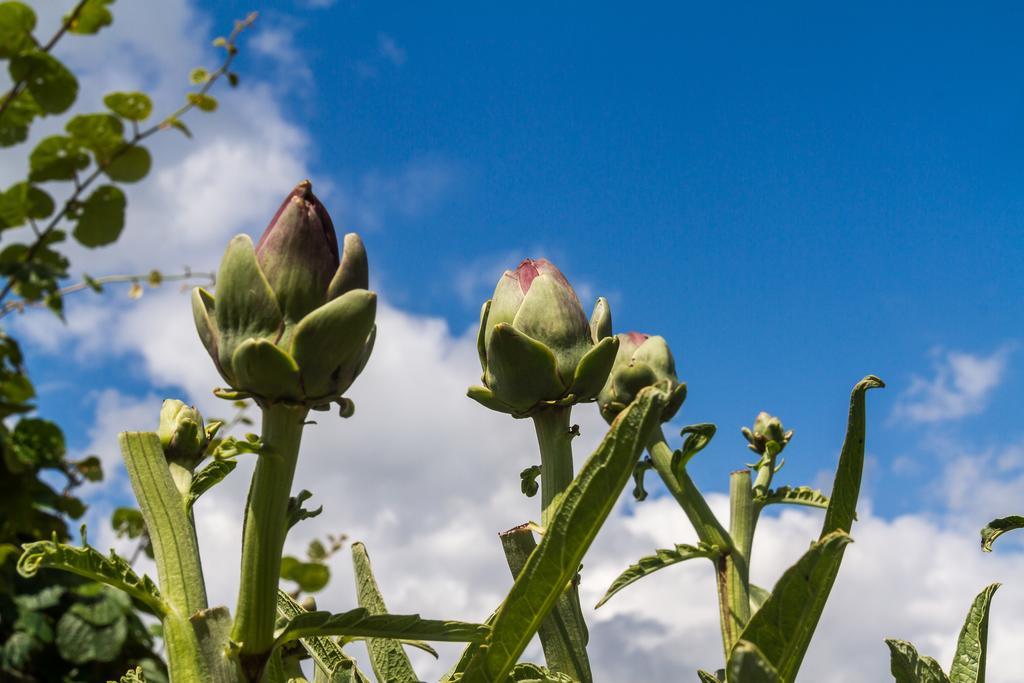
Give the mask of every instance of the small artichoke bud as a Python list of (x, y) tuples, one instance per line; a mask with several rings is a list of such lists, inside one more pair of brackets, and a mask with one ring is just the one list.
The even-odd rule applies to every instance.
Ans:
[(193, 292), (193, 311), (198, 333), (221, 375), (236, 393), (221, 393), (234, 398), (250, 396), (262, 405), (283, 402), (314, 407), (339, 401), (365, 366), (372, 349), (375, 332), (376, 295), (368, 289), (368, 269), (365, 248), (357, 234), (346, 234), (341, 256), (331, 217), (312, 191), (310, 181), (303, 181), (287, 196), (255, 248), (247, 235), (238, 235), (230, 241), (218, 271), (216, 297), (198, 287)]
[(487, 407), (519, 417), (525, 417), (546, 406), (562, 406), (594, 400), (604, 383), (615, 357), (618, 341), (610, 335), (610, 316), (606, 300), (599, 299), (590, 323), (573, 289), (561, 272), (545, 259), (526, 259), (513, 271), (506, 271), (498, 283), (492, 299), (483, 305), (478, 342), (478, 350), (483, 371), (482, 386), (471, 387), (468, 395)]
[(160, 421), (157, 433), (168, 462), (178, 465), (190, 471), (194, 470), (205, 455), (209, 442), (202, 416), (196, 408), (176, 399), (167, 399), (163, 403), (160, 413)]
[(678, 380), (672, 354), (664, 338), (633, 332), (618, 335), (619, 347), (614, 364), (607, 381), (597, 400), (602, 415), (609, 423), (636, 398), (637, 394), (645, 387), (667, 381), (670, 399), (662, 415), (662, 422), (670, 421), (681, 406), (686, 396), (686, 385)]
[(740, 430), (748, 442), (748, 448), (759, 454), (765, 454), (768, 442), (772, 441), (777, 444), (779, 453), (784, 449), (794, 434), (793, 430), (785, 431), (779, 418), (770, 415), (763, 411), (757, 415), (752, 429), (744, 427)]

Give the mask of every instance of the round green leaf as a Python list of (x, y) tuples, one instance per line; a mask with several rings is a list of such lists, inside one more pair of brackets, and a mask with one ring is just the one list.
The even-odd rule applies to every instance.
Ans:
[(51, 180), (69, 180), (73, 178), (76, 172), (85, 169), (89, 164), (89, 158), (71, 138), (64, 136), (52, 136), (42, 140), (31, 153), (29, 160), (30, 169), (29, 180), (39, 182)]
[(24, 81), (28, 90), (43, 111), (49, 114), (58, 114), (67, 110), (75, 101), (78, 90), (78, 84), (73, 74), (56, 59), (47, 53), (34, 51), (21, 54), (13, 58), (9, 65), (9, 73), (14, 82)]
[(104, 103), (111, 111), (125, 119), (136, 121), (141, 121), (147, 118), (152, 112), (152, 103), (149, 97), (141, 92), (114, 92), (104, 96)]
[(302, 562), (293, 557), (282, 558), (281, 573), (282, 578), (297, 583), (301, 591), (309, 593), (318, 592), (326, 586), (330, 578), (330, 571), (327, 565), (317, 562)]
[(19, 2), (5, 2), (0, 4), (0, 58), (11, 58), (20, 52), (33, 46), (31, 34), (36, 24), (36, 16), (32, 9)]
[(201, 110), (207, 112), (212, 112), (216, 110), (217, 106), (217, 100), (208, 95), (197, 93), (189, 93), (187, 100)]
[(119, 119), (111, 114), (101, 113), (73, 116), (64, 128), (75, 143), (94, 152), (99, 160), (107, 158), (124, 143), (123, 132), (123, 125)]
[(124, 226), (126, 200), (122, 191), (114, 186), (107, 185), (97, 188), (84, 203), (73, 233), (76, 240), (85, 246), (92, 248), (109, 244), (117, 240)]
[(204, 83), (209, 79), (209, 75), (206, 69), (202, 67), (197, 67), (190, 72), (189, 79), (191, 84), (200, 84)]
[[(95, 34), (102, 28), (111, 24), (113, 20), (112, 14), (107, 7), (113, 0), (87, 0), (70, 26), (70, 32), (80, 34)], [(65, 21), (70, 17), (65, 16)]]
[(44, 218), (52, 214), (55, 208), (55, 203), (48, 193), (26, 182), (21, 182), (14, 185), (5, 192), (0, 193), (0, 230), (19, 226), (24, 224), (27, 218), (39, 219)]
[(104, 168), (104, 173), (113, 180), (121, 182), (135, 182), (145, 177), (151, 168), (151, 156), (147, 149), (138, 145), (134, 145), (121, 150)]
[(46, 420), (35, 418), (27, 418), (19, 421), (14, 429), (10, 439), (12, 452), (20, 461), (38, 467), (45, 467), (59, 463), (65, 454), (65, 442), (63, 434), (57, 425)]
[(6, 110), (0, 116), (0, 147), (9, 147), (24, 141), (27, 139), (29, 127), (33, 119), (42, 112), (29, 91), (23, 91), (8, 103)]

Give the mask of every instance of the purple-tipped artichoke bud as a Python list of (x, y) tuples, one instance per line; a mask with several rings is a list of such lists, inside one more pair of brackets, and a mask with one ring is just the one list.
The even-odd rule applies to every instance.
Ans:
[(662, 422), (670, 421), (681, 406), (686, 396), (686, 384), (679, 381), (671, 351), (663, 337), (630, 332), (618, 335), (619, 346), (613, 367), (606, 382), (597, 399), (601, 414), (609, 423), (634, 400), (642, 389), (660, 382), (667, 382), (670, 399), (662, 415)]
[(793, 430), (785, 431), (779, 418), (762, 411), (757, 415), (752, 429), (745, 427), (740, 429), (748, 443), (748, 448), (760, 454), (766, 453), (768, 442), (775, 442), (778, 448), (777, 452), (781, 452), (791, 439), (794, 434)]
[(194, 470), (204, 457), (210, 441), (201, 414), (194, 406), (190, 406), (179, 400), (168, 399), (163, 402), (160, 414), (160, 420), (157, 434), (168, 462), (176, 464), (190, 471)]
[(309, 181), (303, 181), (287, 196), (255, 248), (248, 235), (238, 235), (230, 241), (218, 271), (216, 297), (198, 287), (193, 292), (193, 310), (199, 336), (224, 380), (240, 395), (250, 395), (263, 404), (282, 402), (321, 406), (340, 399), (364, 367), (373, 346), (376, 295), (368, 289), (368, 268), (365, 250), (358, 234), (346, 234), (340, 257), (333, 224), (325, 208), (313, 194)]
[(546, 406), (562, 406), (594, 400), (604, 383), (615, 357), (618, 342), (610, 333), (610, 315), (605, 299), (599, 299), (590, 323), (573, 289), (564, 276), (553, 264), (543, 259), (526, 259), (513, 271), (506, 271), (498, 283), (493, 296), (482, 308), (478, 343), (483, 386), (470, 387), (468, 395), (487, 407), (519, 417), (527, 416)]

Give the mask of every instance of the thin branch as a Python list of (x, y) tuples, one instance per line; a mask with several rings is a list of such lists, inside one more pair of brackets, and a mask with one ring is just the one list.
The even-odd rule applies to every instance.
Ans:
[[(24, 263), (32, 260), (38, 251), (45, 243), (46, 238), (78, 203), (81, 196), (100, 175), (109, 164), (116, 160), (126, 151), (152, 135), (171, 126), (171, 122), (187, 113), (197, 105), (191, 100), (157, 124), (141, 132), (136, 132), (130, 140), (124, 143), (102, 164), (97, 163), (97, 167), (87, 176), (79, 182), (76, 175), (76, 188), (63, 207), (51, 220), (33, 243), (28, 247), (20, 261)], [(237, 53), (235, 42), (239, 34), (255, 21), (257, 15), (254, 11), (241, 21), (236, 21), (234, 29), (227, 40), (225, 46), (226, 56), (220, 67), (212, 73), (207, 81), (197, 94), (205, 95), (219, 78), (226, 74)], [(0, 303), (4, 301), (14, 286), (14, 282), (9, 278), (0, 292)], [(9, 313), (5, 302), (0, 317)]]
[[(60, 39), (71, 27), (77, 19), (88, 0), (80, 0), (62, 24), (58, 31), (52, 37), (41, 49), (42, 52), (49, 53)], [(27, 82), (31, 79), (32, 73), (31, 70), (24, 79), (16, 82), (0, 101), (0, 117), (15, 98), (23, 91)], [(30, 38), (35, 45), (39, 47), (38, 41), (29, 33)]]
[[(112, 275), (95, 278), (89, 278), (75, 284), (62, 288), (55, 293), (56, 297), (63, 298), (71, 294), (109, 284), (139, 283), (150, 279), (151, 273), (132, 275)], [(160, 282), (195, 281), (197, 280), (212, 284), (215, 280), (215, 274), (210, 272), (196, 272), (186, 269), (184, 273), (168, 275), (160, 274)], [(45, 302), (41, 300), (19, 300), (5, 302), (0, 310), (0, 318), (16, 311), (23, 312), (29, 307), (42, 306)]]

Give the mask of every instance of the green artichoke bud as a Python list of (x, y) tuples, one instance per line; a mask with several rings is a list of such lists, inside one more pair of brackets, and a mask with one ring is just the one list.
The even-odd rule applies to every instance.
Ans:
[(748, 442), (748, 449), (763, 455), (766, 451), (768, 442), (772, 441), (777, 443), (779, 453), (784, 449), (794, 434), (793, 430), (785, 431), (779, 418), (770, 415), (762, 410), (757, 416), (752, 430), (744, 426), (741, 431)]
[(523, 418), (547, 406), (565, 406), (594, 400), (604, 383), (615, 359), (618, 340), (610, 334), (611, 324), (607, 301), (599, 299), (589, 323), (575, 292), (564, 276), (553, 264), (543, 259), (526, 259), (513, 271), (506, 271), (498, 283), (493, 296), (482, 308), (478, 343), (483, 386), (470, 387), (468, 395), (486, 407)]
[(686, 396), (686, 384), (678, 380), (673, 356), (664, 338), (660, 336), (651, 336), (635, 332), (618, 334), (619, 346), (613, 367), (606, 382), (597, 399), (601, 414), (609, 423), (635, 399), (640, 390), (648, 386), (667, 381), (670, 398), (662, 415), (662, 422), (670, 421), (681, 406)]
[(157, 434), (168, 462), (179, 465), (192, 472), (204, 457), (210, 441), (201, 414), (194, 406), (190, 406), (179, 400), (168, 399), (163, 402), (160, 414), (160, 421)]
[(289, 194), (266, 229), (256, 249), (248, 235), (238, 235), (230, 241), (218, 271), (216, 297), (201, 288), (193, 289), (193, 311), (199, 336), (224, 380), (236, 391), (219, 393), (232, 398), (251, 396), (262, 405), (281, 402), (322, 408), (333, 401), (350, 408), (342, 396), (365, 366), (372, 349), (375, 332), (376, 294), (368, 290), (368, 268), (365, 250), (358, 234), (346, 234), (341, 257), (330, 215), (312, 192), (310, 181), (303, 181)]

